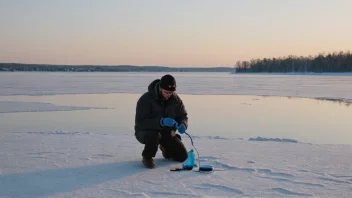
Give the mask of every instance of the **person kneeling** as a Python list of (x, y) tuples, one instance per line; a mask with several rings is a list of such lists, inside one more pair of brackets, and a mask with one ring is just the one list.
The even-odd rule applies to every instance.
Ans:
[(143, 159), (142, 161), (145, 167), (154, 168), (156, 167), (153, 159), (157, 152), (159, 147), (164, 158), (171, 159), (180, 162), (187, 160), (187, 150), (182, 142), (180, 134), (176, 134), (177, 130), (181, 135), (187, 130), (188, 124), (188, 115), (182, 100), (175, 92), (176, 90), (176, 82), (173, 76), (166, 74), (161, 79), (157, 79), (150, 83), (148, 87), (148, 91), (145, 93), (138, 99), (136, 107), (135, 124), (135, 137), (140, 143), (145, 145), (142, 154)]

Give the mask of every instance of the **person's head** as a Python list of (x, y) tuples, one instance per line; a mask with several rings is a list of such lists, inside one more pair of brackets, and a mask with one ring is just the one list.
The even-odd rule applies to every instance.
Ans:
[(176, 82), (175, 78), (171, 75), (167, 74), (162, 77), (160, 81), (160, 91), (163, 98), (167, 100), (176, 90)]

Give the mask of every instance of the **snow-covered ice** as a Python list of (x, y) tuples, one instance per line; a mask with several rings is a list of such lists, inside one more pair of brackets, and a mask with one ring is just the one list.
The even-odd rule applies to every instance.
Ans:
[(63, 106), (55, 105), (50, 103), (32, 102), (9, 101), (0, 101), (0, 113), (5, 113), (26, 112), (35, 112), (56, 111), (62, 111), (83, 110), (87, 110), (95, 108), (93, 107), (83, 107), (67, 106)]
[[(319, 145), (300, 143), (270, 142), (263, 142), (202, 137), (195, 138), (194, 143), (200, 154), (200, 163), (224, 169), (213, 173), (202, 173), (190, 171), (174, 172), (168, 170), (181, 164), (163, 159), (159, 150), (156, 157), (157, 168), (152, 171), (141, 166), (140, 153), (142, 146), (136, 143), (135, 139), (130, 132), (124, 132), (118, 135), (87, 133), (81, 133), (72, 131), (18, 133), (2, 135), (0, 149), (1, 166), (0, 183), (0, 197), (166, 197), (285, 197), (289, 195), (323, 197), (350, 197), (352, 192), (351, 158), (352, 152), (351, 146), (345, 145)], [(190, 141), (186, 135), (182, 135), (187, 148), (191, 148)]]
[[(140, 74), (103, 74), (27, 73), (0, 73), (0, 197), (179, 197), (352, 197), (352, 144), (339, 144), (335, 143), (351, 137), (347, 130), (352, 126), (348, 120), (352, 115), (348, 101), (352, 99), (349, 85), (352, 81), (350, 76), (307, 76), (298, 81), (293, 80), (300, 77), (284, 77), (279, 75), (268, 78), (263, 75), (234, 77), (221, 74), (177, 74), (180, 80), (179, 86), (190, 114), (190, 127), (189, 132), (200, 155), (200, 163), (223, 169), (212, 173), (201, 173), (193, 171), (172, 172), (168, 170), (182, 166), (179, 163), (163, 159), (159, 150), (155, 159), (157, 168), (152, 170), (143, 167), (141, 161), (141, 153), (143, 146), (136, 141), (133, 131), (134, 104), (139, 95), (146, 90), (147, 83), (155, 77), (159, 77), (162, 73)], [(295, 95), (299, 97), (318, 98), (340, 98), (339, 102), (324, 101), (314, 102), (305, 99), (260, 97), (257, 95)], [(189, 136), (181, 135), (188, 150), (192, 148)], [(316, 137), (321, 143), (311, 143), (307, 140)], [(120, 92), (139, 93), (137, 94), (104, 94)], [(241, 93), (248, 96), (222, 96)], [(205, 97), (208, 101), (199, 100)]]
[[(296, 75), (256, 74), (239, 74), (217, 73), (185, 73), (182, 72), (178, 73), (170, 73), (177, 78), (178, 93), (187, 94), (224, 95), (222, 94), (237, 95), (285, 96), (339, 100), (350, 102), (352, 101), (352, 73), (342, 74), (344, 75), (334, 74)], [(42, 95), (65, 94), (94, 94), (117, 93), (140, 93), (146, 90), (145, 85), (149, 83), (152, 79), (159, 78), (164, 73), (158, 72), (142, 73), (138, 72), (134, 73), (125, 72), (89, 73), (35, 72), (16, 72), (12, 73), (0, 72), (0, 95)]]

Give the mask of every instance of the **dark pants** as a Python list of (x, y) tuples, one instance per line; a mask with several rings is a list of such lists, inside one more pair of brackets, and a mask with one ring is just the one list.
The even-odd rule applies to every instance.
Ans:
[(166, 148), (168, 157), (169, 157), (176, 161), (182, 162), (186, 160), (188, 156), (187, 150), (181, 140), (181, 138), (179, 134), (174, 135), (168, 132), (146, 131), (137, 131), (135, 134), (136, 138), (140, 143), (145, 144), (144, 151), (143, 149), (142, 156), (147, 157), (155, 157), (156, 153), (157, 153), (159, 144)]

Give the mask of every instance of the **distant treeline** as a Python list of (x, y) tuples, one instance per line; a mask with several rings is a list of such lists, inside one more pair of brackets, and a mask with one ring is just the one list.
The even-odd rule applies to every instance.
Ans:
[(250, 72), (281, 72), (279, 73), (288, 72), (313, 72), (317, 73), (326, 72), (352, 72), (352, 55), (349, 51), (345, 52), (340, 51), (342, 52), (337, 52), (325, 54), (319, 54), (314, 57), (310, 56), (308, 57), (298, 56), (292, 56), (275, 58), (253, 59), (249, 61), (237, 61), (235, 67), (237, 73)]
[(230, 67), (223, 67), (201, 68), (177, 68), (158, 66), (143, 66), (123, 65), (111, 66), (89, 65), (57, 65), (35, 64), (8, 63), (0, 63), (0, 71), (43, 71), (56, 72), (54, 71), (63, 72), (230, 72), (234, 69)]
[(295, 56), (291, 55), (287, 57), (257, 59), (253, 59), (249, 61), (237, 61), (234, 68), (226, 67), (196, 68), (198, 67), (179, 68), (160, 66), (144, 66), (122, 65), (113, 65), (109, 66), (105, 65), (61, 65), (39, 64), (6, 63), (0, 63), (0, 71), (48, 71), (53, 72), (57, 71), (62, 72), (233, 72), (240, 73), (263, 72), (292, 73), (290, 72), (312, 72), (316, 73), (329, 72), (352, 72), (352, 54), (349, 52), (341, 52), (343, 51), (326, 54), (319, 54), (314, 57), (310, 56), (306, 57), (300, 56)]

